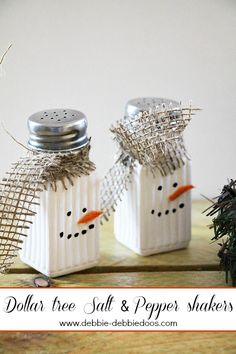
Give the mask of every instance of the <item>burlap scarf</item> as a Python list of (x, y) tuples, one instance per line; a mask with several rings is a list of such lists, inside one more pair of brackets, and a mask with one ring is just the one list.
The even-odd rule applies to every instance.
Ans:
[(32, 223), (35, 212), (32, 207), (39, 204), (40, 194), (43, 190), (49, 188), (56, 191), (58, 183), (62, 183), (66, 190), (69, 184), (73, 185), (73, 178), (88, 175), (95, 169), (95, 165), (89, 160), (89, 154), (90, 146), (89, 144), (83, 148), (74, 152), (63, 152), (55, 153), (34, 151), (29, 150), (26, 156), (20, 158), (17, 162), (12, 164), (12, 167), (0, 184), (0, 272), (5, 273), (12, 264), (23, 242), (23, 238), (27, 236), (27, 231)]
[(117, 160), (104, 178), (101, 189), (101, 208), (103, 211), (103, 219), (107, 220), (110, 215), (111, 211), (115, 211), (115, 207), (121, 198), (131, 179), (135, 164), (139, 163), (144, 166), (150, 168), (154, 175), (157, 168), (163, 176), (170, 174), (185, 164), (186, 158), (189, 158), (184, 145), (183, 138), (183, 132), (190, 120), (196, 110), (190, 107), (186, 108), (172, 108), (163, 106), (152, 110), (140, 113), (135, 117), (126, 117), (118, 122), (110, 129), (118, 146)]

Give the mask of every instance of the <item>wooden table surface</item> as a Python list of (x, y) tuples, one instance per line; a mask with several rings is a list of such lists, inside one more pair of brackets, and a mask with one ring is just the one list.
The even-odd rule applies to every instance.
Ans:
[[(113, 234), (112, 220), (101, 228), (100, 259), (97, 267), (87, 270), (53, 279), (53, 287), (105, 286), (109, 287), (118, 286), (181, 286), (226, 287), (231, 285), (225, 283), (224, 273), (220, 271), (217, 253), (219, 246), (215, 243), (211, 245), (210, 240), (212, 233), (207, 227), (211, 220), (201, 213), (210, 204), (202, 201), (195, 201), (193, 205), (192, 226), (192, 241), (187, 249), (146, 257), (138, 256), (116, 241)], [(60, 353), (144, 353), (236, 353), (236, 333), (208, 332), (157, 332), (139, 333), (111, 332), (84, 333), (78, 332), (68, 333), (48, 333), (42, 332), (15, 333), (1, 332), (0, 337), (0, 353), (12, 353), (15, 346), (17, 353), (35, 354)], [(0, 276), (0, 287), (26, 287), (33, 286), (33, 279), (37, 274), (36, 270), (24, 265), (18, 258), (8, 274)]]

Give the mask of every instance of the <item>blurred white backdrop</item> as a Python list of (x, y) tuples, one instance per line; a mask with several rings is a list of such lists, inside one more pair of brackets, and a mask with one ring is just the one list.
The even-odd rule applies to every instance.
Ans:
[[(74, 108), (83, 111), (89, 119), (89, 133), (92, 137), (92, 158), (96, 163), (101, 177), (111, 165), (115, 149), (109, 130), (110, 125), (116, 120), (122, 117), (126, 101), (131, 98), (142, 96), (155, 96), (171, 98), (187, 104), (191, 99), (194, 105), (203, 109), (191, 122), (185, 133), (186, 144), (193, 161), (193, 183), (198, 187), (194, 192), (194, 197), (199, 198), (201, 193), (214, 197), (228, 178), (236, 178), (236, 163), (235, 159), (236, 133), (236, 0), (68, 0), (0, 0), (0, 52), (4, 51), (10, 43), (14, 44), (6, 59), (4, 67), (5, 75), (0, 78), (0, 118), (11, 133), (24, 144), (27, 140), (27, 119), (30, 114), (42, 109), (58, 107)], [(2, 176), (10, 163), (25, 152), (8, 137), (4, 131), (0, 128), (0, 175)]]

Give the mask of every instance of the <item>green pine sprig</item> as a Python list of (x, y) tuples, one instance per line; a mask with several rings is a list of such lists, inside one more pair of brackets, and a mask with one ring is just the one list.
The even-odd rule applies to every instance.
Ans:
[(226, 240), (219, 244), (221, 247), (218, 253), (219, 258), (221, 259), (220, 263), (221, 267), (225, 270), (226, 274), (226, 280), (228, 283), (228, 273), (230, 273), (232, 281), (233, 286), (236, 286), (236, 181), (231, 180), (229, 184), (224, 186), (220, 195), (216, 198), (216, 202), (207, 209), (207, 216), (213, 217), (212, 224), (209, 228), (213, 228), (214, 232), (214, 237), (211, 239), (216, 242), (226, 236)]

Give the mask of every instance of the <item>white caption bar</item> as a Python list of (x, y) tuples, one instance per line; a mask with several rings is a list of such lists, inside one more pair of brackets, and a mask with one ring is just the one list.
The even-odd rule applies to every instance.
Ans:
[(84, 331), (123, 330), (142, 331), (203, 330), (236, 330), (236, 289), (230, 288), (219, 289), (177, 288), (83, 288), (43, 288), (39, 289), (11, 288), (0, 288), (0, 330), (39, 330)]

